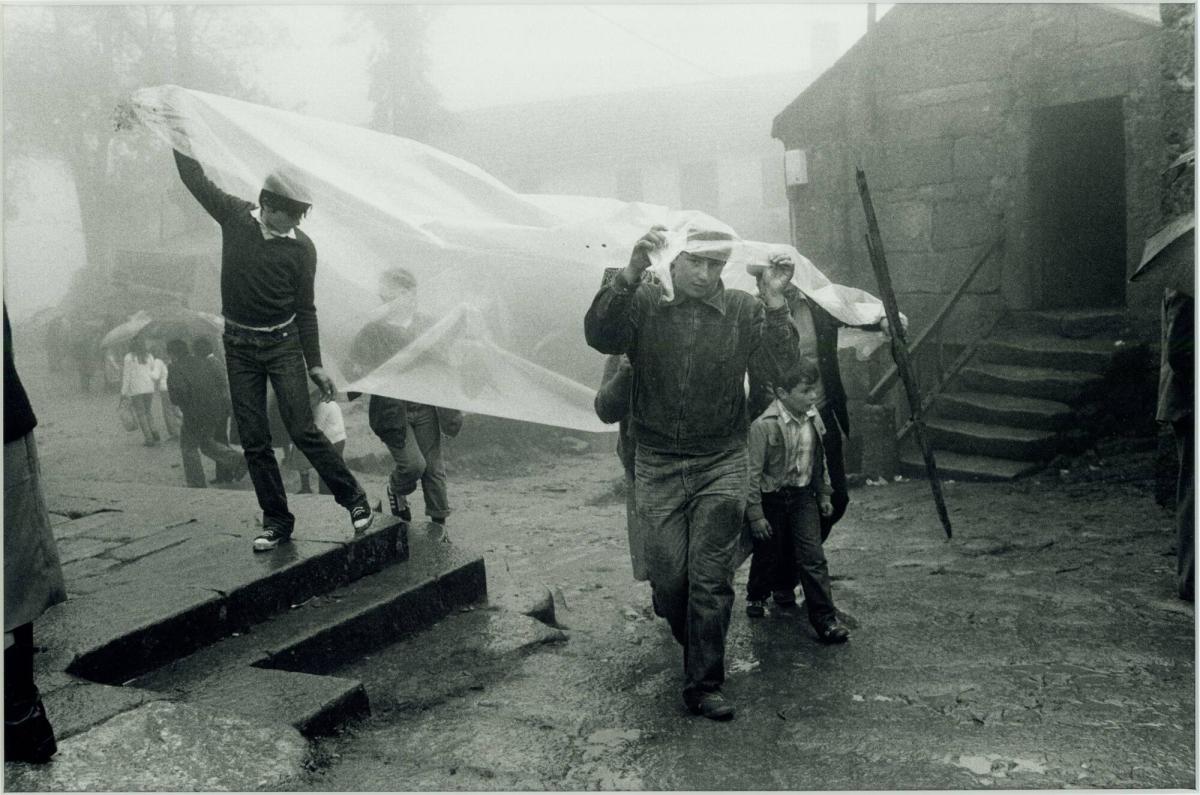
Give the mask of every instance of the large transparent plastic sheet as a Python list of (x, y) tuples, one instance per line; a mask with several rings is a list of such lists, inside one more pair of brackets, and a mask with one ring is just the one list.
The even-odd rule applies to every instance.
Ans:
[[(254, 202), (266, 177), (282, 167), (302, 181), (314, 204), (301, 226), (318, 248), (316, 297), (324, 365), (340, 388), (584, 431), (614, 430), (596, 419), (592, 405), (604, 357), (585, 345), (582, 320), (607, 268), (624, 268), (633, 244), (655, 223), (668, 227), (670, 244), (655, 253), (653, 271), (670, 287), (669, 263), (685, 245), (688, 229), (735, 232), (709, 215), (602, 198), (519, 194), (467, 162), (412, 140), (174, 86), (139, 89), (128, 104), (133, 116), (165, 143), (200, 161), (210, 179), (227, 192)], [(868, 293), (832, 283), (792, 247), (736, 240), (723, 275), (726, 287), (756, 292), (747, 265), (765, 264), (772, 251), (789, 251), (797, 265), (794, 281), (811, 298), (848, 325), (874, 324), (884, 315), (881, 303)], [(399, 266), (415, 276), (417, 313), (429, 319), (416, 337), (385, 363), (352, 381), (346, 376), (351, 345), (365, 324), (388, 313), (381, 297), (381, 274)], [(882, 341), (881, 335), (843, 329), (841, 346), (855, 346), (863, 358)]]

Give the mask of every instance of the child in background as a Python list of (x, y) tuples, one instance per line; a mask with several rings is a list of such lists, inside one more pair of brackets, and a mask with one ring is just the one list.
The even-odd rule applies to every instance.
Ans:
[(845, 643), (850, 632), (839, 623), (833, 602), (828, 567), (821, 541), (820, 517), (832, 514), (831, 491), (821, 441), (821, 418), (814, 404), (814, 387), (819, 375), (814, 361), (804, 358), (797, 369), (784, 375), (785, 387), (773, 387), (774, 401), (751, 425), (749, 436), (749, 479), (746, 515), (754, 541), (754, 551), (747, 591), (747, 613), (751, 618), (764, 616), (766, 600), (772, 591), (775, 562), (784, 554), (793, 554), (805, 599), (809, 619), (822, 643)]
[[(332, 443), (339, 456), (343, 455), (347, 437), (342, 411), (335, 401), (321, 401), (321, 391), (312, 385), (309, 394), (315, 425)], [(308, 459), (290, 442), (285, 451), (284, 466), (298, 471), (300, 479), (300, 487), (297, 493), (304, 494), (312, 493), (311, 483), (312, 467)], [(318, 494), (333, 494), (326, 483), (318, 477)]]

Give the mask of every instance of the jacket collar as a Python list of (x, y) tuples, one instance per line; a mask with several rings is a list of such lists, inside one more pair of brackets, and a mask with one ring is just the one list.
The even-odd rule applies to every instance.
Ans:
[(260, 206), (251, 211), (251, 215), (257, 223), (264, 240), (269, 240), (277, 238), (286, 238), (294, 240), (298, 239), (296, 235), (295, 227), (286, 234), (281, 234), (273, 230), (266, 225), (262, 218), (262, 210)]
[(777, 398), (772, 400), (769, 406), (760, 416), (765, 417), (775, 417), (782, 423), (792, 422), (795, 423), (801, 423), (817, 414), (815, 407), (811, 409), (803, 415), (798, 417), (789, 411)]
[[(718, 311), (722, 316), (726, 313), (725, 298), (725, 289), (722, 281), (719, 279), (717, 287), (710, 295), (703, 299), (699, 299), (699, 302), (707, 305)], [(694, 300), (677, 290), (670, 301), (662, 301), (665, 306), (677, 306), (689, 300)]]

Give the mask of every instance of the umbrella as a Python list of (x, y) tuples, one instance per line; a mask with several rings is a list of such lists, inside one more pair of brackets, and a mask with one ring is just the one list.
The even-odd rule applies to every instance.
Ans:
[(224, 327), (223, 318), (214, 314), (179, 308), (172, 308), (168, 310), (140, 310), (123, 323), (108, 332), (101, 342), (101, 348), (109, 348), (127, 344), (135, 335), (148, 339), (163, 339), (180, 338), (186, 341), (196, 337), (214, 336), (220, 334)]
[(1129, 278), (1130, 282), (1139, 280), (1150, 270), (1159, 268), (1164, 265), (1180, 264), (1189, 265), (1194, 261), (1195, 235), (1195, 213), (1189, 213), (1172, 221), (1159, 230), (1146, 241), (1141, 262), (1133, 275)]

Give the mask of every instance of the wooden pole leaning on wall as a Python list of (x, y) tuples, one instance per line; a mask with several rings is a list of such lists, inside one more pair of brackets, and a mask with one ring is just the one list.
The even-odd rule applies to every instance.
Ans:
[(926, 471), (933, 495), (937, 512), (947, 538), (952, 538), (952, 530), (932, 449), (927, 440), (922, 416), (922, 402), (911, 363), (903, 326), (881, 241), (878, 225), (865, 174), (861, 168), (856, 168), (856, 179), (866, 218), (867, 226), (866, 242), (884, 306), (891, 333), (891, 348), (899, 375), (904, 385), (910, 409), (915, 439), (923, 454)]

